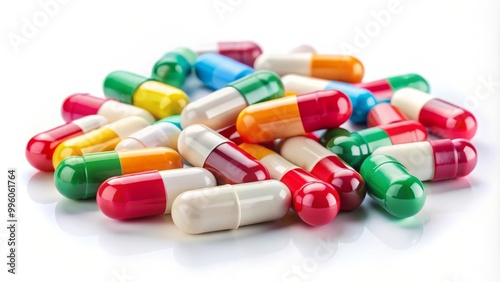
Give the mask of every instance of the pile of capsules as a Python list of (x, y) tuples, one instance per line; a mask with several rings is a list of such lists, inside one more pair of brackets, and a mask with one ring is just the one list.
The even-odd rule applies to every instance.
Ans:
[[(358, 59), (351, 56), (317, 54), (311, 47), (303, 46), (286, 54), (265, 54), (254, 42), (221, 42), (206, 50), (179, 48), (165, 54), (154, 66), (150, 78), (124, 71), (111, 72), (105, 79), (103, 86), (104, 98), (81, 93), (70, 95), (62, 103), (62, 114), (65, 124), (34, 136), (27, 145), (26, 157), (33, 167), (43, 171), (54, 171), (55, 187), (65, 197), (76, 200), (94, 199), (102, 213), (111, 218), (119, 220), (170, 214), (177, 228), (192, 234), (235, 229), (241, 226), (276, 220), (285, 216), (291, 208), (308, 225), (319, 226), (331, 223), (340, 211), (351, 211), (360, 206), (365, 198), (366, 193), (389, 213), (398, 218), (405, 218), (417, 214), (425, 203), (426, 191), (422, 181), (435, 181), (467, 176), (477, 164), (476, 148), (468, 141), (476, 134), (477, 124), (473, 115), (464, 109), (430, 95), (427, 80), (416, 74), (407, 74), (363, 83), (364, 67)], [(181, 87), (192, 72), (213, 92), (192, 102)], [(351, 133), (339, 127), (349, 120), (356, 124), (366, 124), (367, 128)], [(428, 141), (428, 132), (435, 137)]]

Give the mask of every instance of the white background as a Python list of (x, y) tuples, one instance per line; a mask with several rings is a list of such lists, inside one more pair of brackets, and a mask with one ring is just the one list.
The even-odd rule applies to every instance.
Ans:
[[(2, 151), (0, 159), (5, 179), (8, 166), (18, 168), (18, 189), (18, 276), (6, 275), (7, 232), (1, 223), (0, 267), (1, 281), (144, 281), (192, 279), (207, 281), (235, 280), (306, 281), (500, 281), (498, 153), (499, 59), (499, 2), (494, 0), (458, 1), (311, 1), (261, 1), (241, 0), (171, 1), (69, 1), (56, 7), (44, 23), (43, 9), (38, 1), (3, 1), (0, 5), (1, 43)], [(367, 81), (393, 75), (414, 72), (422, 74), (431, 84), (432, 94), (460, 105), (467, 105), (476, 115), (480, 128), (473, 142), (479, 151), (479, 164), (468, 178), (427, 185), (428, 199), (420, 214), (405, 220), (394, 220), (367, 198), (359, 210), (341, 215), (328, 226), (313, 228), (305, 226), (292, 212), (282, 221), (200, 236), (187, 236), (176, 229), (169, 216), (122, 223), (102, 216), (93, 202), (73, 202), (58, 195), (52, 183), (52, 175), (37, 173), (24, 159), (24, 146), (33, 135), (61, 124), (60, 109), (62, 100), (71, 93), (86, 92), (102, 97), (102, 81), (110, 71), (122, 69), (148, 75), (153, 64), (164, 53), (176, 47), (226, 40), (248, 40), (259, 42), (265, 52), (282, 53), (301, 43), (312, 44), (320, 53), (345, 53), (351, 51), (364, 62)], [(0, 189), (0, 218), (6, 222), (6, 189)], [(37, 29), (23, 35), (27, 21), (37, 24)]]

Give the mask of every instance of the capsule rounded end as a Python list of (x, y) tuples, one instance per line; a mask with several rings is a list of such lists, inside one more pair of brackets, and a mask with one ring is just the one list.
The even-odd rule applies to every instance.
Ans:
[(54, 171), (54, 167), (52, 163), (52, 159), (53, 153), (57, 144), (55, 144), (53, 138), (47, 134), (42, 133), (37, 135), (30, 139), (26, 147), (25, 154), (26, 158), (31, 165), (38, 170), (45, 171), (49, 172)]
[(477, 152), (475, 148), (468, 140), (462, 139), (455, 139), (451, 141), (454, 145), (458, 156), (458, 163), (457, 176), (465, 176), (471, 173), (474, 169), (477, 163), (478, 159)]
[(355, 101), (353, 101), (353, 105), (352, 106), (353, 110), (351, 115), (350, 120), (355, 123), (365, 123), (367, 122), (367, 118), (370, 111), (376, 104), (377, 106), (377, 101), (373, 94), (372, 94), (368, 91), (364, 93), (359, 95)]
[(364, 75), (364, 66), (361, 61), (357, 58), (353, 56), (349, 56), (349, 58), (351, 69), (351, 73), (350, 78), (349, 80), (345, 82), (353, 83), (357, 83), (361, 82)]
[(60, 194), (67, 198), (75, 200), (86, 199), (91, 197), (94, 195), (89, 195), (88, 190), (87, 176), (86, 169), (86, 165), (81, 157), (69, 157), (61, 162), (57, 167), (54, 174), (54, 183), (56, 187)]
[(473, 138), (477, 130), (477, 122), (474, 116), (470, 112), (463, 110), (459, 114), (453, 115), (448, 118), (446, 122), (446, 128), (443, 133), (438, 129), (432, 130), (436, 135), (452, 139), (459, 138), (463, 138), (469, 140)]
[(157, 171), (151, 171), (114, 177), (110, 178), (101, 184), (97, 192), (96, 199), (97, 205), (103, 214), (113, 219), (122, 220), (158, 215), (164, 214), (166, 206), (166, 195), (164, 185)]
[(72, 156), (80, 156), (84, 154), (78, 146), (71, 146), (67, 145), (63, 142), (57, 146), (52, 157), (52, 161), (53, 167), (55, 170), (61, 162), (65, 159)]
[(414, 176), (410, 175), (406, 175), (405, 177), (398, 180), (391, 184), (385, 195), (385, 209), (391, 214), (399, 218), (406, 218), (417, 214), (424, 206), (426, 195), (424, 187), (421, 181)]
[(351, 169), (342, 169), (335, 172), (331, 181), (332, 186), (336, 188), (338, 192), (340, 197), (341, 209), (343, 211), (349, 211), (353, 210), (361, 205), (366, 195), (366, 186), (364, 180), (359, 173)]
[(330, 185), (324, 182), (318, 181), (316, 182), (310, 182), (305, 185), (293, 195), (293, 207), (301, 219), (306, 223), (312, 226), (318, 226), (325, 225), (333, 221), (339, 212), (340, 206), (340, 200), (337, 191)]

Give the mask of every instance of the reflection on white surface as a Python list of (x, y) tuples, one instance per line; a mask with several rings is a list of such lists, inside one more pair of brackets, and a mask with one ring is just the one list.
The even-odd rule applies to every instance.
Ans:
[(55, 218), (58, 225), (64, 232), (74, 236), (94, 236), (99, 234), (101, 229), (106, 223), (94, 200), (77, 201), (64, 198), (61, 198), (57, 203), (55, 209)]
[(217, 232), (195, 235), (184, 234), (180, 231), (174, 247), (174, 255), (177, 262), (187, 266), (203, 266), (222, 263), (223, 262), (229, 262), (248, 257), (258, 257), (262, 255), (281, 251), (289, 245), (291, 236), (290, 229), (291, 225), (295, 223), (291, 211), (284, 219), (261, 224), (247, 226), (243, 226), (235, 230)]
[(423, 222), (419, 217), (420, 213), (410, 218), (402, 219), (397, 218), (391, 215), (371, 199), (367, 199), (370, 210), (369, 214), (365, 223), (367, 228), (370, 232), (387, 246), (391, 248), (400, 250), (409, 248), (417, 244), (423, 236)]
[(123, 221), (119, 221), (108, 218), (104, 218), (99, 235), (99, 243), (102, 249), (110, 254), (123, 256), (147, 253), (171, 248), (176, 239), (171, 235), (177, 230), (169, 216), (157, 216), (145, 218)]
[(355, 243), (362, 235), (364, 231), (365, 227), (365, 222), (368, 215), (368, 212), (364, 206), (361, 206), (356, 209), (352, 211), (348, 212), (341, 212), (336, 218), (332, 224), (335, 226), (333, 233), (340, 243), (350, 244), (351, 243)]
[(432, 213), (447, 213), (462, 212), (468, 209), (471, 205), (474, 197), (469, 180), (466, 178), (459, 178), (451, 180), (429, 183), (425, 183), (427, 195), (426, 204)]
[(47, 204), (54, 203), (62, 197), (58, 192), (54, 184), (54, 180), (53, 173), (37, 171), (29, 179), (27, 185), (27, 191), (30, 198), (35, 202), (42, 204)]

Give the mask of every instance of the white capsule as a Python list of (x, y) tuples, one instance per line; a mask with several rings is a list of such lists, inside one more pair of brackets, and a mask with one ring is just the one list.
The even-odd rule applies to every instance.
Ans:
[(240, 226), (242, 226), (276, 220), (282, 218), (288, 213), (291, 203), (291, 195), (288, 189), (282, 182), (274, 180), (263, 181), (233, 185), (226, 185), (215, 187), (184, 192), (175, 199), (171, 211), (173, 221), (178, 228), (187, 233), (193, 234), (197, 234), (216, 231), (236, 229)]
[(294, 164), (305, 169), (306, 171), (311, 172), (318, 162), (326, 158), (334, 155), (334, 154), (317, 142), (309, 138), (302, 136), (297, 136), (285, 140), (282, 144), (280, 151), (281, 155), (286, 159), (290, 161)]
[(181, 130), (176, 126), (168, 122), (161, 122), (147, 127), (134, 133), (127, 138), (123, 140), (116, 146), (115, 150), (119, 151), (137, 149), (143, 148), (164, 147), (168, 147), (177, 150), (177, 144), (178, 140)]

